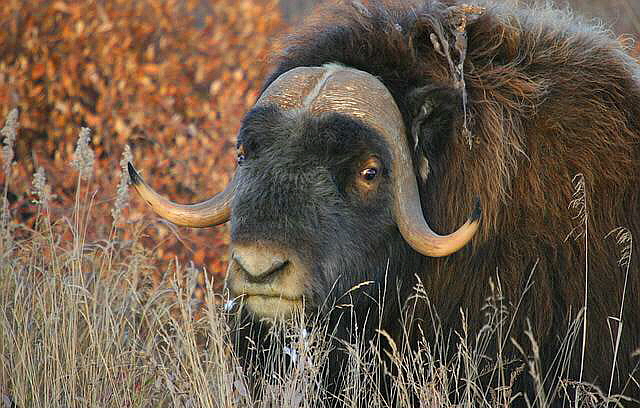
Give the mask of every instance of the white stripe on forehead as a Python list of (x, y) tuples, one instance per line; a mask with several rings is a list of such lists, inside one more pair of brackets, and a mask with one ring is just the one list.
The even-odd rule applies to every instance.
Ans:
[(402, 118), (393, 98), (389, 91), (379, 79), (369, 73), (334, 63), (316, 67), (297, 67), (282, 74), (268, 86), (257, 102), (255, 106), (275, 105), (283, 112), (296, 116), (303, 112), (319, 115), (333, 112), (342, 114), (359, 120), (381, 133), (386, 133), (388, 138), (394, 139), (404, 134)]
[(340, 71), (350, 69), (338, 64), (333, 63), (331, 64), (326, 64), (320, 67), (296, 67), (282, 74), (271, 83), (256, 102), (256, 106), (262, 106), (272, 104), (276, 105), (285, 111), (290, 110), (306, 110), (308, 106), (321, 92), (324, 86), (331, 76)]
[(311, 103), (319, 96), (327, 82), (330, 77), (337, 72), (345, 70), (344, 66), (337, 64), (327, 64), (322, 67), (325, 71), (325, 72), (321, 79), (317, 82), (315, 86), (307, 95), (304, 99), (302, 106), (303, 109), (308, 108)]

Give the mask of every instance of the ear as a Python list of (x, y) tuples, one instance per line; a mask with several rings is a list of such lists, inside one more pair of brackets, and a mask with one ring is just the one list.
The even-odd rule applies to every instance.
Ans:
[(417, 161), (417, 170), (423, 180), (427, 177), (429, 169), (429, 161), (435, 161), (446, 151), (452, 140), (454, 120), (461, 111), (462, 98), (460, 92), (448, 87), (433, 85), (428, 85), (411, 90), (407, 98), (410, 115), (410, 132)]

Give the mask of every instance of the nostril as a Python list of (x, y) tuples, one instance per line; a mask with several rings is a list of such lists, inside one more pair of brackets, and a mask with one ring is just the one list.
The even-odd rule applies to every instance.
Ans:
[(245, 274), (247, 279), (251, 281), (263, 281), (276, 275), (280, 271), (286, 267), (289, 261), (276, 256), (270, 256), (251, 254), (242, 254), (234, 253), (231, 258), (236, 264)]
[(241, 266), (245, 274), (246, 278), (249, 282), (258, 283), (263, 283), (269, 281), (275, 277), (287, 265), (288, 261), (280, 261), (273, 264), (269, 267), (258, 272), (254, 270), (248, 270), (244, 267)]
[(265, 271), (263, 275), (269, 275), (276, 272), (285, 267), (288, 262), (289, 261), (278, 261), (274, 263), (273, 263), (271, 267), (267, 270)]

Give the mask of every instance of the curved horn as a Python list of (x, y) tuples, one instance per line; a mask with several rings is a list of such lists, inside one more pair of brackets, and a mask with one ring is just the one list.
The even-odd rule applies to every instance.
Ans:
[(309, 110), (313, 112), (341, 112), (361, 120), (378, 131), (384, 138), (391, 150), (392, 156), (392, 186), (394, 198), (393, 216), (403, 237), (416, 251), (428, 256), (437, 257), (449, 255), (467, 244), (478, 230), (481, 213), (478, 199), (470, 217), (465, 224), (452, 234), (443, 236), (436, 234), (429, 226), (423, 216), (418, 188), (409, 147), (406, 140), (404, 124), (401, 114), (390, 92), (377, 78), (365, 72), (350, 68), (331, 66), (327, 67), (327, 73), (323, 79), (323, 83), (316, 86), (318, 94), (310, 103)]
[(400, 166), (394, 165), (395, 172), (394, 178), (394, 216), (399, 229), (404, 239), (417, 251), (425, 255), (434, 257), (447, 256), (459, 250), (468, 243), (478, 230), (481, 215), (480, 200), (476, 199), (472, 213), (465, 223), (453, 233), (443, 236), (436, 233), (430, 228), (423, 215), (415, 176), (411, 167), (405, 166), (409, 171), (399, 168)]
[(131, 163), (128, 163), (128, 169), (131, 182), (139, 194), (151, 207), (157, 215), (177, 225), (191, 227), (207, 227), (217, 225), (228, 221), (230, 217), (230, 203), (234, 196), (236, 188), (235, 178), (228, 184), (225, 190), (215, 195), (207, 200), (196, 204), (186, 205), (174, 203), (161, 196), (145, 183)]
[[(439, 235), (432, 230), (424, 218), (420, 198), (409, 147), (406, 140), (403, 121), (398, 110), (396, 118), (386, 123), (388, 131), (382, 133), (391, 149), (393, 158), (392, 171), (392, 185), (394, 200), (394, 218), (403, 237), (415, 250), (427, 256), (438, 257), (450, 255), (463, 247), (472, 239), (479, 227), (481, 212), (479, 199), (475, 199), (474, 208), (470, 216), (464, 224), (454, 232), (448, 235)], [(395, 103), (392, 99), (388, 104), (387, 110), (392, 110), (391, 104), (397, 109)]]

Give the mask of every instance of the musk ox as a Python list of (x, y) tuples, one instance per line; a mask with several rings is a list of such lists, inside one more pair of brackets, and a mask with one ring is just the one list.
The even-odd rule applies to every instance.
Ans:
[[(632, 237), (640, 236), (640, 69), (621, 43), (604, 30), (580, 22), (565, 13), (544, 9), (508, 9), (498, 5), (470, 6), (451, 1), (428, 1), (418, 4), (345, 3), (324, 8), (289, 39), (255, 106), (246, 115), (238, 135), (238, 168), (226, 190), (197, 205), (178, 205), (159, 196), (129, 167), (134, 186), (159, 215), (179, 225), (201, 228), (231, 221), (231, 256), (226, 283), (233, 294), (244, 298), (244, 313), (254, 318), (285, 319), (295, 311), (318, 315), (335, 298), (363, 281), (373, 281), (353, 298), (354, 315), (363, 322), (359, 334), (371, 339), (380, 327), (396, 339), (409, 332), (433, 336), (433, 308), (443, 328), (452, 332), (461, 328), (460, 310), (464, 311), (471, 334), (483, 325), (483, 305), (492, 294), (490, 280), (500, 281), (505, 303), (517, 306), (510, 335), (523, 345), (527, 328), (538, 341), (543, 368), (554, 371), (555, 357), (572, 321), (583, 318), (575, 341), (586, 340), (584, 354), (580, 345), (570, 348), (566, 372), (570, 379), (581, 377), (607, 389), (612, 376), (612, 391), (638, 397), (637, 359), (632, 354), (640, 345), (640, 260), (634, 248), (621, 255), (611, 231), (624, 227)], [(419, 280), (430, 300), (415, 304), (416, 330), (403, 331), (397, 317)], [(368, 313), (380, 305), (372, 294), (386, 292), (383, 312)], [(336, 318), (338, 337), (348, 331)], [(578, 203), (578, 214), (569, 206)]]

